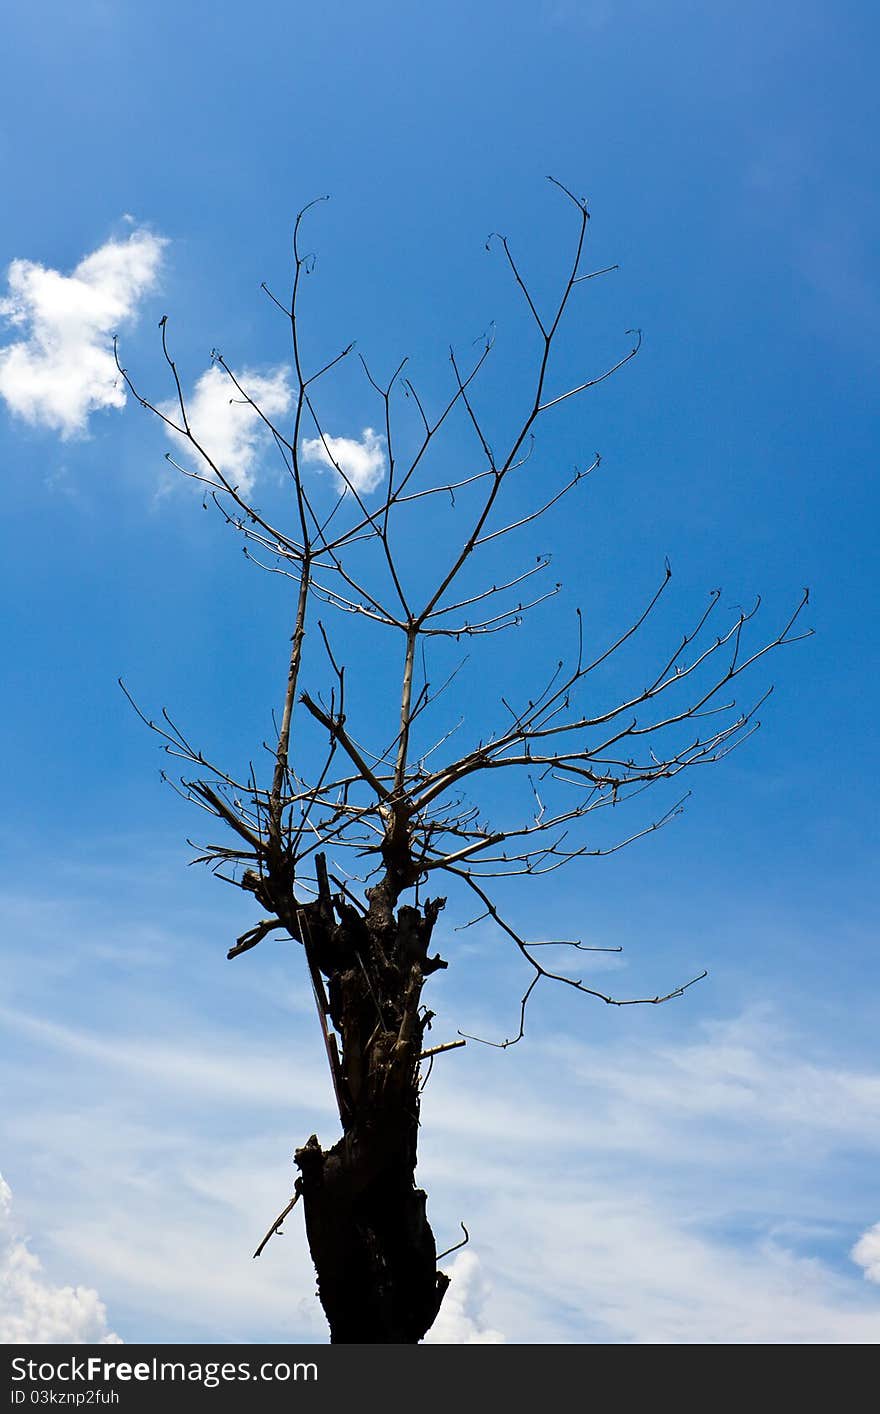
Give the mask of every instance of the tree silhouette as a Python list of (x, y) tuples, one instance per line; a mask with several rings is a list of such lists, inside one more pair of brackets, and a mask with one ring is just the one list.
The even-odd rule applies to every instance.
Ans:
[[(549, 555), (519, 565), (503, 550), (509, 539), (553, 510), (599, 465), (599, 457), (551, 483), (530, 477), (535, 431), (559, 406), (597, 386), (636, 357), (640, 333), (613, 365), (559, 390), (551, 360), (560, 327), (580, 285), (611, 270), (583, 270), (587, 204), (550, 178), (574, 215), (573, 251), (552, 310), (543, 313), (504, 236), (492, 236), (527, 307), (535, 336), (532, 388), (498, 452), (480, 409), (480, 377), (494, 346), (487, 336), (466, 364), (452, 351), (448, 397), (430, 411), (402, 364), (383, 383), (360, 361), (381, 412), (387, 464), (380, 486), (368, 490), (340, 439), (328, 435), (316, 403), (320, 385), (353, 353), (351, 345), (313, 369), (304, 359), (301, 329), (302, 286), (314, 263), (302, 250), (303, 209), (295, 222), (293, 286), (289, 303), (265, 292), (290, 325), (294, 390), (291, 424), (286, 431), (263, 412), (219, 351), (212, 358), (229, 380), (230, 395), (261, 421), (281, 457), (289, 493), (282, 516), (270, 519), (220, 465), (193, 427), (163, 318), (160, 332), (177, 406), (148, 401), (118, 365), (136, 399), (164, 422), (193, 456), (190, 465), (168, 455), (182, 475), (201, 485), (254, 562), (279, 577), (293, 604), (289, 665), (267, 767), (238, 776), (205, 757), (167, 713), (147, 723), (186, 770), (174, 787), (225, 828), (225, 841), (199, 845), (199, 857), (221, 878), (252, 895), (265, 915), (237, 939), (227, 956), (237, 960), (277, 931), (301, 945), (316, 1004), (343, 1133), (327, 1150), (313, 1134), (294, 1154), (299, 1173), (292, 1202), (271, 1226), (257, 1255), (300, 1197), (320, 1295), (333, 1342), (418, 1342), (433, 1324), (449, 1280), (439, 1266), (424, 1193), (414, 1185), (421, 1090), (437, 1053), (473, 1039), (504, 1048), (522, 1040), (530, 1000), (541, 982), (552, 982), (615, 1006), (657, 1004), (681, 995), (698, 977), (656, 996), (615, 998), (551, 959), (593, 950), (578, 939), (528, 939), (500, 906), (497, 880), (514, 876), (533, 879), (579, 859), (611, 853), (662, 827), (681, 810), (679, 799), (633, 829), (607, 838), (591, 829), (636, 795), (729, 753), (755, 730), (764, 693), (741, 708), (729, 690), (760, 658), (807, 635), (797, 629), (806, 591), (780, 631), (752, 639), (759, 602), (715, 628), (720, 591), (714, 590), (670, 645), (641, 651), (652, 665), (630, 690), (609, 695), (620, 674), (607, 672), (656, 611), (672, 576), (668, 563), (641, 611), (602, 644), (590, 643), (578, 609), (567, 654), (557, 657), (544, 679), (499, 702), (497, 719), (477, 724), (450, 716), (460, 662), (435, 682), (431, 669), (448, 649), (517, 627), (561, 588), (548, 580)], [(421, 1001), (426, 980), (447, 962), (429, 950), (447, 885), (472, 898), (478, 919), (489, 919), (529, 968), (515, 1027), (506, 1039), (466, 1037), (433, 1047), (425, 1043), (433, 1015)], [(392, 717), (370, 747), (349, 717), (346, 655), (353, 636), (381, 631), (397, 637), (401, 663)], [(442, 436), (454, 423), (469, 430), (473, 458), (454, 475), (442, 462)], [(336, 492), (303, 469), (307, 447), (335, 476)], [(501, 774), (522, 789), (504, 791), (494, 814), (489, 787)], [(506, 510), (513, 482), (532, 503)]]

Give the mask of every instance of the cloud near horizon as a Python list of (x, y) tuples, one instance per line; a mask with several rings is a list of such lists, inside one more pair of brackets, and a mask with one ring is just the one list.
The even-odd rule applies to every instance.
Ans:
[[(454, 1278), (428, 1342), (560, 1344), (880, 1344), (880, 1235), (873, 1177), (880, 1148), (880, 1075), (873, 1052), (828, 1055), (769, 1003), (741, 1011), (702, 1019), (681, 1034), (675, 1022), (622, 1034), (616, 1022), (588, 1039), (558, 1030), (533, 1036), (526, 1051), (497, 1055), (470, 1045), (434, 1074), (423, 1098), (419, 1184), (427, 1189), (438, 1246), (456, 1240), (463, 1217), (473, 1244), (442, 1263)], [(86, 1274), (113, 1310), (125, 1311), (129, 1339), (229, 1342), (326, 1340), (300, 1211), (254, 1264), (253, 1247), (288, 1195), (291, 1136), (336, 1133), (337, 1119), (311, 1012), (293, 1005), (302, 988), (283, 949), (233, 980), (206, 965), (193, 940), (229, 928), (228, 903), (219, 901), (181, 931), (172, 896), (158, 887), (168, 866), (139, 859), (137, 888), (102, 860), (106, 905), (96, 912), (97, 875), (76, 873), (76, 892), (53, 901), (6, 889), (0, 903), (27, 944), (26, 966), (15, 948), (8, 962), (9, 995), (0, 1012), (9, 1040), (9, 1143), (23, 1185), (35, 1173), (64, 1172), (64, 1205), (41, 1185), (29, 1197), (29, 1218), (38, 1233), (50, 1233), (55, 1271)], [(117, 946), (120, 900), (142, 928)], [(438, 1007), (438, 1020), (459, 1013), (468, 984)], [(93, 990), (74, 1014), (69, 1001), (81, 977)], [(58, 954), (59, 921), (64, 920), (66, 948)]]
[(111, 239), (82, 259), (69, 275), (26, 259), (13, 260), (8, 271), (8, 293), (0, 302), (0, 315), (20, 337), (0, 348), (0, 394), (10, 411), (32, 425), (57, 431), (64, 441), (86, 433), (91, 413), (124, 407), (127, 396), (112, 353), (112, 334), (135, 317), (141, 300), (155, 285), (167, 240), (139, 227), (123, 240)]
[(483, 1273), (479, 1259), (474, 1253), (462, 1252), (449, 1267), (448, 1274), (451, 1280), (436, 1320), (425, 1339), (425, 1344), (505, 1344), (505, 1336), (487, 1324), (484, 1310), (491, 1299), (491, 1289)]
[(122, 1339), (108, 1328), (105, 1306), (93, 1289), (81, 1286), (55, 1286), (47, 1279), (39, 1259), (29, 1250), (26, 1242), (15, 1231), (12, 1216), (12, 1192), (0, 1173), (0, 1343), (9, 1345), (24, 1344), (122, 1344)]
[(850, 1254), (853, 1261), (863, 1269), (864, 1278), (868, 1281), (880, 1284), (880, 1221), (865, 1231), (853, 1247)]

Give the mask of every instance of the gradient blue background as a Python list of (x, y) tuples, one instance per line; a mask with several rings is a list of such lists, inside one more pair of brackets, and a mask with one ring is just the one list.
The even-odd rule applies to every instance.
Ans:
[[(125, 337), (125, 358), (164, 397), (155, 323), (168, 311), (181, 364), (194, 380), (215, 343), (233, 364), (278, 364), (285, 338), (258, 285), (287, 286), (292, 217), (305, 200), (331, 192), (308, 234), (321, 257), (308, 295), (316, 348), (352, 339), (382, 369), (409, 353), (432, 392), (443, 385), (447, 344), (467, 345), (495, 318), (502, 365), (491, 416), (511, 415), (528, 327), (502, 262), (482, 249), (489, 230), (504, 230), (545, 293), (562, 265), (571, 218), (543, 179), (553, 172), (591, 200), (590, 265), (622, 268), (585, 288), (561, 355), (576, 379), (615, 358), (635, 325), (646, 335), (639, 359), (560, 418), (546, 445), (565, 464), (598, 448), (606, 460), (571, 511), (546, 526), (568, 601), (611, 628), (672, 560), (675, 612), (722, 584), (727, 605), (764, 595), (769, 626), (810, 586), (813, 639), (760, 668), (754, 687), (776, 681), (762, 730), (741, 755), (700, 777), (683, 818), (627, 853), (555, 876), (552, 893), (520, 898), (520, 918), (627, 948), (617, 990), (654, 991), (708, 966), (710, 978), (667, 1009), (611, 1013), (584, 998), (546, 993), (535, 1008), (532, 1053), (467, 1052), (447, 1059), (448, 1106), (502, 1112), (522, 1086), (572, 1120), (560, 1045), (625, 1058), (706, 1038), (720, 1066), (732, 1026), (769, 1087), (807, 1086), (773, 1127), (791, 1170), (780, 1188), (760, 1165), (762, 1100), (740, 1128), (720, 1188), (711, 1101), (691, 1120), (684, 1187), (708, 1251), (755, 1267), (781, 1232), (798, 1290), (827, 1276), (806, 1340), (833, 1340), (880, 1335), (880, 1301), (846, 1254), (880, 1215), (873, 1178), (878, 1140), (876, 636), (877, 434), (877, 10), (867, 3), (637, 3), (284, 5), (104, 4), (16, 6), (1, 59), (2, 254), (68, 270), (133, 217), (170, 239), (161, 286)], [(6, 1002), (11, 1106), (2, 1166), (50, 1280), (95, 1285), (126, 1340), (321, 1338), (299, 1232), (296, 1280), (275, 1252), (277, 1287), (247, 1315), (143, 1268), (126, 1217), (144, 1200), (143, 1224), (178, 1225), (173, 1250), (211, 1286), (188, 1237), (205, 1221), (204, 1253), (244, 1245), (284, 1201), (289, 1151), (318, 1120), (333, 1130), (299, 958), (263, 950), (226, 968), (225, 947), (250, 917), (245, 902), (184, 866), (193, 820), (157, 781), (158, 757), (114, 685), (120, 672), (153, 705), (168, 703), (216, 754), (246, 755), (260, 739), (283, 680), (287, 603), (185, 493), (157, 497), (164, 444), (156, 426), (133, 405), (93, 417), (88, 438), (73, 441), (0, 417), (4, 492), (2, 583), (7, 625), (3, 677)], [(486, 1181), (475, 1248), (490, 1286), (481, 1320), (515, 1340), (682, 1341), (691, 1337), (633, 1300), (632, 1315), (595, 1317), (589, 1277), (571, 1306), (553, 1304), (571, 1278), (550, 1262), (545, 1285), (508, 1254), (511, 1217)], [(126, 1082), (133, 1057), (176, 1045), (234, 1056), (241, 1075), (254, 1048), (284, 1067), (291, 1034), (315, 1075), (292, 1086), (292, 1117), (271, 1096), (259, 1113), (246, 1092), (226, 1103), (223, 1078), (167, 1094), (160, 1079)], [(498, 939), (457, 943), (451, 909), (437, 1025), (509, 1027), (521, 978)], [(581, 1155), (596, 1202), (625, 1176), (633, 1205), (660, 1192), (673, 1246), (689, 1224), (665, 1175), (677, 1141), (661, 1120), (678, 1082), (671, 1072), (656, 1101), (658, 1134), (621, 1156), (598, 1129)], [(469, 1125), (434, 1165), (441, 1228), (469, 1220), (467, 1173), (484, 1155), (479, 1128)], [(242, 1145), (221, 1201), (253, 1180), (262, 1200), (211, 1222), (191, 1194)], [(804, 1076), (858, 1076), (847, 1117), (822, 1115)], [(746, 1281), (736, 1311), (697, 1339), (754, 1339)], [(326, 404), (333, 433), (356, 436), (371, 414), (339, 393)], [(634, 1240), (624, 1279), (634, 1294), (655, 1290), (650, 1251)], [(677, 1280), (682, 1310), (711, 1308), (713, 1285)], [(562, 1119), (540, 1191), (571, 1161)], [(508, 1129), (504, 1163), (531, 1163), (529, 1134)], [(525, 669), (555, 621), (545, 613), (536, 639), (521, 639)], [(345, 652), (352, 677), (366, 661), (354, 640)], [(856, 1334), (836, 1323), (842, 1309), (867, 1322)], [(57, 1192), (69, 1179), (76, 1193), (66, 1219)], [(602, 1222), (585, 1198), (584, 1224)]]

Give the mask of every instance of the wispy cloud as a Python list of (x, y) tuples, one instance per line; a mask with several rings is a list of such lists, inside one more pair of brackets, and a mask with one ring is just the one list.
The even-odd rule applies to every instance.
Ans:
[[(880, 1240), (873, 1178), (880, 1149), (880, 1079), (873, 1056), (824, 1052), (811, 1031), (800, 1032), (763, 1004), (733, 1017), (703, 1021), (654, 1015), (636, 1025), (592, 1012), (589, 1044), (555, 1029), (503, 1054), (470, 1045), (437, 1064), (423, 1099), (419, 1177), (440, 1248), (455, 1242), (464, 1219), (472, 1244), (449, 1259), (453, 1282), (430, 1340), (440, 1343), (659, 1343), (880, 1343)], [(169, 894), (109, 871), (113, 905), (104, 913), (61, 899), (58, 913), (39, 898), (8, 900), (11, 990), (2, 1019), (9, 1034), (8, 1149), (47, 1267), (97, 1288), (129, 1339), (237, 1341), (326, 1338), (299, 1208), (256, 1263), (250, 1254), (291, 1191), (293, 1148), (313, 1131), (331, 1143), (339, 1131), (314, 1016), (295, 1007), (292, 992), (309, 993), (297, 949), (258, 949), (246, 970), (212, 956), (207, 941), (230, 924), (224, 912), (187, 914)], [(141, 931), (125, 939), (130, 955), (149, 954), (150, 972), (108, 952), (105, 941), (122, 909), (138, 917)], [(459, 1019), (460, 1005), (437, 987), (439, 1035)], [(45, 1175), (64, 1173), (64, 1204)], [(57, 947), (58, 917), (64, 917), (64, 949)]]
[(99, 410), (123, 407), (127, 397), (112, 354), (112, 334), (136, 315), (139, 303), (156, 282), (166, 240), (146, 230), (137, 228), (125, 240), (111, 240), (82, 259), (70, 275), (25, 259), (14, 260), (8, 270), (8, 295), (0, 301), (0, 313), (20, 337), (0, 348), (0, 394), (10, 410), (33, 425), (50, 428), (66, 439), (86, 432), (89, 416)]
[[(0, 1020), (10, 1029), (45, 1048), (56, 1050), (71, 1063), (80, 1061), (106, 1069), (107, 1074), (125, 1074), (150, 1086), (177, 1095), (201, 1095), (217, 1100), (266, 1108), (284, 1106), (291, 1098), (291, 1082), (279, 1067), (277, 1050), (271, 1046), (249, 1047), (249, 1061), (245, 1068), (229, 1053), (229, 1039), (202, 1027), (196, 1045), (167, 1033), (138, 1037), (96, 1035), (80, 1029), (0, 1008)], [(326, 1086), (317, 1048), (310, 1048), (311, 1054), (295, 1055), (298, 1085), (305, 1103), (311, 1094), (323, 1096)]]
[[(582, 1172), (576, 1184), (566, 1180), (545, 1183), (538, 1192), (527, 1174), (500, 1193), (494, 1220), (499, 1230), (511, 1233), (511, 1241), (488, 1262), (495, 1294), (491, 1317), (519, 1340), (546, 1342), (647, 1344), (817, 1344), (880, 1343), (880, 1303), (866, 1300), (853, 1282), (830, 1263), (792, 1247), (767, 1233), (735, 1233), (738, 1214), (734, 1203), (726, 1218), (734, 1231), (707, 1230), (684, 1208), (652, 1200), (644, 1170), (637, 1185), (618, 1175), (617, 1191)], [(523, 1213), (527, 1214), (527, 1249)]]
[(304, 462), (333, 472), (338, 488), (343, 491), (351, 487), (361, 495), (373, 491), (385, 475), (386, 467), (385, 440), (371, 428), (363, 428), (361, 440), (345, 437), (326, 436), (302, 440), (301, 449)]
[[(186, 404), (188, 421), (193, 435), (224, 479), (246, 497), (252, 491), (260, 460), (272, 441), (271, 432), (256, 410), (241, 395), (228, 375), (217, 365), (201, 374)], [(262, 373), (246, 369), (234, 373), (238, 384), (269, 419), (283, 415), (291, 404), (291, 394), (287, 371), (282, 367)], [(212, 480), (217, 480), (209, 463), (195, 452), (189, 440), (168, 429), (168, 434), (175, 447), (175, 460), (182, 451), (186, 468)], [(180, 415), (178, 403), (168, 401), (160, 410), (179, 423)]]
[[(536, 1041), (508, 1076), (515, 1103), (490, 1096), (492, 1063), (476, 1053), (457, 1082), (482, 1097), (479, 1106), (461, 1105), (461, 1092), (444, 1074), (425, 1102), (421, 1175), (439, 1212), (464, 1212), (491, 1289), (487, 1318), (513, 1341), (595, 1343), (875, 1343), (880, 1341), (880, 1306), (846, 1269), (854, 1224), (864, 1220), (865, 1197), (853, 1183), (853, 1156), (861, 1152), (872, 1170), (880, 1144), (880, 1075), (816, 1059), (770, 1008), (758, 1008), (741, 1016), (704, 1025), (688, 1040), (594, 1045)], [(850, 1253), (870, 1281), (880, 1280), (880, 1223), (863, 1234)], [(841, 1163), (847, 1165), (848, 1191), (840, 1183)]]
[(41, 1263), (15, 1229), (12, 1211), (12, 1192), (0, 1174), (0, 1344), (63, 1344), (122, 1343), (119, 1337), (108, 1329), (106, 1311), (96, 1291), (84, 1286), (55, 1286), (48, 1280)]

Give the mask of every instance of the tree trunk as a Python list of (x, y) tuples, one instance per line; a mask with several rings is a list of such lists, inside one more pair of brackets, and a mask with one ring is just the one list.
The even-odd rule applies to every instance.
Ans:
[(367, 893), (370, 905), (365, 917), (338, 896), (331, 899), (323, 861), (319, 862), (320, 899), (310, 906), (301, 931), (320, 1009), (330, 1020), (343, 1048), (325, 1024), (325, 1036), (344, 1133), (340, 1141), (325, 1151), (314, 1134), (296, 1154), (308, 1241), (318, 1278), (318, 1295), (329, 1322), (332, 1343), (418, 1343), (434, 1322), (449, 1280), (437, 1271), (435, 1240), (426, 1216), (426, 1194), (415, 1187), (419, 1109), (419, 1058), (430, 1013), (421, 1009), (420, 997), (426, 976), (446, 962), (427, 956), (431, 932), (444, 899), (426, 901), (422, 909), (404, 906), (395, 911), (397, 892), (388, 878)]

